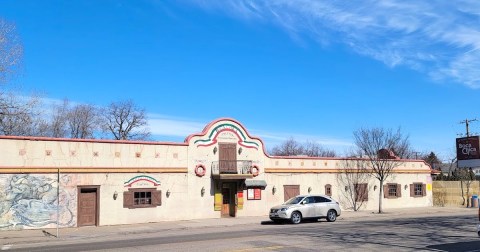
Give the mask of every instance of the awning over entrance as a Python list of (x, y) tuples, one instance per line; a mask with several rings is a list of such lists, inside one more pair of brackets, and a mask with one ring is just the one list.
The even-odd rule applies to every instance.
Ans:
[(256, 180), (246, 179), (245, 181), (245, 185), (247, 188), (252, 187), (260, 187), (264, 188), (268, 185), (267, 184), (265, 180)]

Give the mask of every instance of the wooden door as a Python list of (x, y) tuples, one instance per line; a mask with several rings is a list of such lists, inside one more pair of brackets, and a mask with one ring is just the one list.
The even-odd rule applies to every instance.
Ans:
[(222, 217), (229, 217), (230, 215), (230, 205), (231, 201), (230, 192), (230, 188), (222, 188), (222, 197), (223, 199), (221, 213)]
[(300, 192), (299, 185), (284, 185), (284, 201), (288, 201), (287, 200), (300, 194)]
[(224, 217), (234, 217), (236, 216), (237, 206), (236, 193), (237, 195), (237, 184), (233, 182), (229, 182), (227, 183), (223, 183), (222, 188), (222, 201), (221, 216)]
[(78, 201), (78, 215), (77, 226), (92, 226), (97, 225), (97, 208), (98, 210), (97, 201), (97, 188), (79, 188)]
[(220, 173), (231, 173), (236, 174), (237, 172), (237, 167), (236, 144), (234, 143), (219, 143), (219, 157)]

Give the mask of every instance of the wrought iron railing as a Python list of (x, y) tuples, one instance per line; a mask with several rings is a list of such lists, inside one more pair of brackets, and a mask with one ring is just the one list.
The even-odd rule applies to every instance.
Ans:
[(252, 160), (220, 160), (218, 161), (213, 161), (212, 164), (212, 175), (229, 174), (251, 174)]

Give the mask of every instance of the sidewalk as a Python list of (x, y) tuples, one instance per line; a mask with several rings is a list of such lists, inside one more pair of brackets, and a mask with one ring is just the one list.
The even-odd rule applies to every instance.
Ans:
[[(57, 231), (56, 229), (44, 229), (9, 231), (0, 231), (0, 250), (8, 250), (12, 244), (29, 244), (50, 242), (57, 241), (69, 241), (102, 237), (112, 237), (140, 233), (154, 233), (166, 231), (221, 227), (235, 226), (251, 224), (265, 224), (270, 223), (268, 216), (256, 216), (254, 217), (221, 218), (211, 219), (204, 219), (177, 221), (169, 221), (154, 223), (123, 225), (91, 227), (81, 227), (63, 228), (59, 229), (59, 238), (55, 238)], [(384, 210), (385, 213), (380, 214), (370, 211), (361, 211), (357, 212), (351, 211), (343, 211), (341, 216), (338, 217), (337, 221), (367, 218), (392, 218), (396, 217), (403, 218), (423, 216), (448, 216), (453, 214), (462, 215), (472, 215), (472, 220), (478, 221), (478, 208), (448, 207), (424, 207), (422, 208), (410, 208), (388, 209)]]

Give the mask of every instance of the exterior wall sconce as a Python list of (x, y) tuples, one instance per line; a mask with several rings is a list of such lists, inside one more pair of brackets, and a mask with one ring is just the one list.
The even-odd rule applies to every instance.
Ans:
[(312, 188), (310, 187), (308, 187), (308, 192), (309, 194), (312, 190)]
[(203, 197), (205, 193), (205, 189), (203, 186), (201, 189), (201, 196)]
[(348, 186), (345, 186), (345, 192), (348, 192)]
[(118, 193), (116, 190), (113, 194), (113, 198), (115, 201), (118, 197)]
[(168, 189), (166, 192), (166, 197), (169, 198), (171, 194), (171, 193)]
[(217, 149), (216, 145), (213, 150), (213, 154), (215, 155), (216, 154), (218, 149)]
[(238, 149), (238, 154), (239, 156), (242, 152), (243, 151), (241, 147)]
[(272, 189), (272, 194), (274, 195), (276, 192), (276, 188), (274, 185)]
[(404, 190), (407, 190), (408, 186), (406, 183), (404, 186)]
[(377, 188), (377, 185), (374, 185), (374, 192)]

